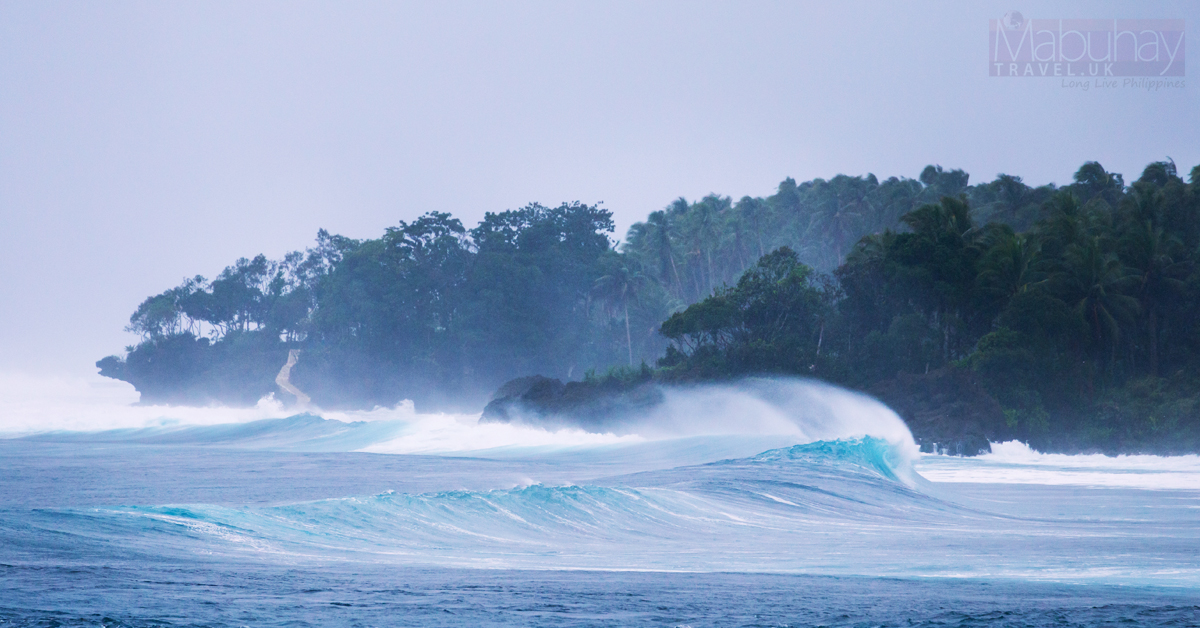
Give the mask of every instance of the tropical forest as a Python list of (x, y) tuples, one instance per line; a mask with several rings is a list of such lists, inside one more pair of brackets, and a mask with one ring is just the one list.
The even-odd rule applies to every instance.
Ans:
[(1183, 177), (1171, 160), (1150, 163), (1133, 182), (1093, 161), (1081, 165), (1070, 184), (1032, 187), (1010, 174), (972, 185), (964, 171), (928, 165), (917, 178), (838, 175), (800, 183), (786, 178), (770, 196), (679, 198), (637, 223), (618, 242), (609, 210), (578, 202), (489, 213), (471, 229), (447, 213), (432, 211), (365, 241), (319, 231), (313, 246), (274, 260), (262, 256), (240, 259), (212, 278), (193, 276), (139, 304), (128, 323), (141, 342), (96, 363), (103, 375), (133, 383), (146, 403), (253, 405), (266, 395), (286, 395), (275, 383), (281, 366), (298, 350), (290, 381), (323, 408), (390, 406), (408, 398), (424, 411), (479, 411), (503, 383), (533, 376), (560, 382), (577, 397), (616, 394), (649, 384), (673, 386), (781, 375), (821, 380), (877, 396), (901, 413), (923, 445), (979, 442), (1019, 439), (1046, 451), (1173, 452), (1200, 447), (1200, 165)]

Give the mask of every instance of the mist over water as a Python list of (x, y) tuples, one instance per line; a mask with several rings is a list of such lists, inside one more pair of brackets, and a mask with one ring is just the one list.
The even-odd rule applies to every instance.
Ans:
[[(735, 384), (664, 389), (665, 401), (623, 426), (620, 434), (594, 433), (575, 428), (549, 429), (521, 424), (481, 423), (478, 414), (416, 413), (411, 402), (402, 401), (393, 407), (359, 411), (324, 411), (317, 407), (288, 405), (272, 394), (250, 408), (137, 405), (137, 393), (127, 384), (103, 378), (41, 378), (18, 375), (0, 376), (0, 436), (12, 437), (61, 432), (98, 432), (116, 430), (157, 430), (161, 433), (203, 426), (228, 425), (291, 417), (302, 413), (353, 426), (346, 428), (371, 433), (354, 448), (345, 442), (338, 449), (400, 454), (458, 454), (485, 451), (495, 454), (540, 453), (688, 439), (706, 439), (728, 443), (740, 440), (788, 445), (870, 436), (885, 439), (912, 460), (918, 451), (904, 422), (882, 403), (863, 395), (811, 380), (751, 379)], [(148, 432), (123, 438), (148, 437)], [(380, 424), (369, 428), (362, 423)]]
[[(299, 409), (269, 397), (251, 408), (140, 406), (127, 386), (94, 380), (6, 377), (0, 409), (0, 532), (8, 541), (0, 551), (7, 578), (0, 586), (0, 617), (35, 618), (45, 604), (79, 613), (98, 611), (94, 599), (127, 600), (126, 608), (139, 608), (123, 591), (153, 574), (152, 593), (177, 615), (229, 624), (235, 609), (257, 609), (281, 599), (269, 623), (297, 620), (311, 593), (280, 593), (295, 585), (306, 591), (335, 591), (340, 604), (387, 605), (380, 591), (403, 585), (425, 597), (452, 577), (482, 583), (491, 569), (510, 570), (509, 585), (520, 589), (538, 574), (554, 573), (551, 597), (571, 607), (602, 585), (577, 570), (661, 573), (668, 583), (680, 573), (777, 574), (835, 579), (803, 586), (842, 586), (856, 578), (946, 579), (1004, 583), (1022, 597), (1036, 581), (1091, 588), (1120, 585), (1171, 597), (1168, 602), (1113, 607), (1104, 618), (1127, 612), (1176, 620), (1200, 593), (1200, 464), (1195, 457), (1045, 455), (1018, 443), (996, 443), (991, 454), (974, 458), (920, 454), (903, 420), (875, 399), (814, 381), (758, 378), (730, 384), (665, 389), (664, 402), (609, 433), (479, 421), (478, 414), (421, 414), (409, 403), (352, 413)], [(262, 592), (219, 611), (197, 605), (174, 584), (239, 578), (252, 573)], [(927, 601), (959, 594), (955, 584), (931, 594), (913, 583), (900, 589)], [(984, 617), (997, 603), (954, 601), (970, 617)], [(98, 578), (93, 570), (119, 564), (132, 570)], [(157, 613), (144, 607), (125, 622), (133, 626)], [(376, 589), (351, 588), (368, 571)], [(292, 586), (284, 573), (305, 574)]]
[[(873, 2), (640, 3), (464, 2), (217, 2), (0, 3), (0, 333), (0, 628), (517, 627), (1200, 627), (1200, 455), (1052, 455), (1012, 440), (974, 458), (922, 453), (913, 441), (978, 453), (991, 433), (1091, 451), (1200, 452), (1200, 130), (1196, 85), (1147, 77), (1076, 77), (1075, 34), (1095, 61), (1110, 34), (1114, 62), (1132, 38), (1135, 63), (1186, 74), (1186, 30), (1200, 22), (1200, 2), (942, 3), (935, 7)], [(1035, 23), (1059, 24), (1052, 51), (1068, 76), (993, 76), (1001, 44)], [(661, 388), (661, 404), (623, 413), (659, 396), (649, 380), (706, 381), (750, 369), (850, 380), (889, 399), (914, 428), (878, 399), (803, 378), (766, 378)], [(511, 396), (514, 423), (482, 421), (482, 400), (512, 377), (537, 384), (536, 394)], [(567, 407), (581, 401), (592, 415), (535, 417), (532, 408)]]
[(198, 407), (137, 405), (140, 396), (130, 384), (98, 376), (69, 375), (43, 376), (4, 371), (0, 376), (0, 438), (54, 431), (77, 431), (81, 432), (174, 425), (208, 425), (239, 422), (288, 416), (289, 412), (275, 399), (265, 399), (253, 408)]

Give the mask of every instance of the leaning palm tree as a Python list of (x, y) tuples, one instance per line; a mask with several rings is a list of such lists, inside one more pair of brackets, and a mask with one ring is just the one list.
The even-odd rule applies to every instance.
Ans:
[(764, 237), (769, 228), (768, 224), (774, 220), (771, 204), (762, 198), (753, 198), (746, 196), (741, 199), (734, 207), (737, 216), (736, 220), (747, 229), (752, 236), (757, 249), (757, 258), (761, 258), (768, 252), (764, 242)]
[(622, 262), (618, 262), (610, 268), (608, 274), (602, 276), (595, 281), (594, 290), (599, 297), (611, 304), (617, 304), (623, 309), (629, 365), (633, 366), (632, 345), (629, 310), (629, 300), (631, 296), (636, 298), (637, 292), (648, 280), (644, 274)]
[(678, 297), (682, 297), (682, 286), (675, 260), (673, 239), (674, 233), (673, 225), (670, 217), (664, 209), (650, 214), (646, 222), (646, 244), (652, 253), (657, 259), (663, 282), (675, 288), (671, 291)]
[(853, 177), (839, 175), (828, 182), (818, 180), (809, 197), (814, 201), (813, 210), (804, 237), (807, 241), (819, 243), (818, 249), (821, 254), (818, 266), (830, 270), (842, 263), (845, 250), (867, 232), (864, 226), (868, 221), (868, 217), (878, 213), (868, 196), (878, 186), (873, 178)]
[(729, 199), (711, 193), (693, 206), (691, 210), (695, 223), (693, 232), (696, 253), (703, 259), (705, 266), (704, 294), (711, 293), (718, 284), (713, 259), (721, 243), (721, 237), (724, 230), (724, 211), (730, 207)]

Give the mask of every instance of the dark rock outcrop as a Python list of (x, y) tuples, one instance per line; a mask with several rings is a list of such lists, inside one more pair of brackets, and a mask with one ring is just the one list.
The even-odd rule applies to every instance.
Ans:
[(1005, 439), (1007, 429), (1003, 410), (999, 403), (982, 388), (971, 371), (963, 369), (940, 369), (923, 375), (900, 374), (896, 378), (875, 384), (867, 391), (889, 406), (906, 422), (922, 450), (927, 452), (940, 451), (951, 454), (971, 456), (991, 452), (990, 443)]
[(516, 379), (504, 384), (494, 395), (483, 411), (481, 421), (521, 423), (550, 427), (576, 427), (595, 432), (622, 432), (638, 413), (656, 405), (663, 400), (663, 394), (659, 386), (650, 380), (636, 381), (569, 382), (564, 384), (560, 380), (537, 376)]

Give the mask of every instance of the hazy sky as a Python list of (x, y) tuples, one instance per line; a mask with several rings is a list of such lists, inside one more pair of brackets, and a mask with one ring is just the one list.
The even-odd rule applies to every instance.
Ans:
[(1066, 183), (1081, 163), (1092, 159), (1133, 179), (1147, 162), (1173, 157), (1184, 173), (1200, 161), (1200, 63), (1191, 51), (1186, 89), (1071, 90), (1054, 78), (1010, 79), (988, 77), (988, 21), (1014, 9), (1035, 18), (1184, 18), (1189, 36), (1200, 23), (1200, 2), (931, 3), (901, 8), (878, 2), (638, 2), (542, 3), (62, 2), (5, 0), (0, 7), (0, 369), (90, 372), (94, 361), (136, 340), (121, 330), (139, 301), (197, 273), (211, 277), (239, 257), (265, 253), (272, 258), (309, 245), (319, 227), (360, 239), (431, 210), (451, 212), (470, 227), (486, 212), (516, 208), (529, 202), (600, 201), (615, 214), (619, 232), (679, 196), (769, 194), (784, 176), (804, 180), (841, 173), (916, 176), (926, 163), (966, 169), (977, 183), (1007, 171), (1033, 184)]

